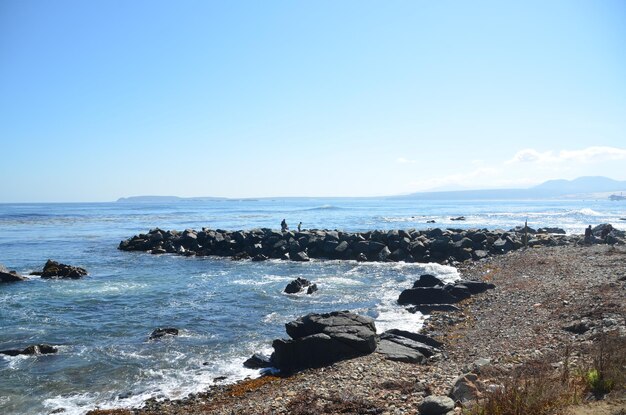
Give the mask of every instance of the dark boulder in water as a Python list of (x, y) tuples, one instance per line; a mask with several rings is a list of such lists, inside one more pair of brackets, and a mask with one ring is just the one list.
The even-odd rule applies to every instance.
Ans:
[(167, 335), (176, 336), (179, 334), (179, 330), (176, 328), (169, 327), (167, 328), (158, 328), (153, 331), (148, 339), (153, 340), (158, 339), (163, 337)]
[(5, 283), (23, 281), (27, 280), (27, 278), (20, 275), (15, 271), (6, 269), (3, 265), (0, 264), (0, 283)]
[(12, 356), (23, 355), (37, 355), (50, 354), (57, 353), (58, 349), (56, 347), (46, 344), (41, 344), (37, 345), (33, 345), (29, 346), (22, 350), (16, 349), (2, 350), (0, 353), (1, 354)]
[(429, 288), (412, 288), (402, 291), (397, 302), (400, 304), (412, 304), (416, 305), (431, 304), (454, 304), (460, 300), (442, 287), (431, 287)]
[[(307, 294), (311, 294), (315, 291), (317, 291), (317, 285), (312, 283), (308, 280), (304, 278), (299, 277), (288, 284), (284, 290), (285, 293), (290, 294), (294, 294), (298, 293), (304, 289), (308, 287)], [(311, 288), (314, 286), (316, 288)]]
[(273, 366), (272, 365), (270, 357), (263, 355), (259, 353), (255, 353), (255, 354), (246, 360), (243, 364), (243, 366), (252, 369), (260, 369), (265, 368)]
[(48, 260), (44, 266), (41, 278), (48, 279), (52, 278), (65, 279), (78, 279), (88, 274), (86, 269), (79, 267), (63, 264), (52, 260)]
[(444, 284), (442, 281), (433, 275), (429, 274), (426, 274), (419, 276), (417, 280), (413, 283), (413, 288), (418, 288), (422, 287), (426, 288), (428, 287), (443, 286)]

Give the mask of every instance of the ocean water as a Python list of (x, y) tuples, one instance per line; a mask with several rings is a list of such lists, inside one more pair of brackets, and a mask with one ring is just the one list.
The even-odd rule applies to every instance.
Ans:
[[(531, 227), (560, 226), (570, 232), (582, 233), (585, 226), (608, 222), (625, 229), (626, 203), (605, 201), (498, 202), (385, 200), (381, 199), (264, 199), (260, 200), (183, 202), (160, 204), (103, 203), (95, 204), (0, 204), (0, 263), (23, 274), (40, 269), (48, 258), (87, 268), (90, 276), (76, 281), (54, 281), (31, 277), (28, 282), (0, 285), (0, 350), (44, 342), (60, 346), (56, 355), (25, 357), (0, 356), (0, 414), (45, 414), (62, 407), (66, 414), (81, 414), (90, 409), (140, 405), (146, 398), (177, 398), (212, 387), (217, 376), (227, 376), (226, 383), (250, 376), (258, 376), (258, 371), (244, 369), (241, 363), (255, 351), (271, 352), (271, 339), (285, 336), (284, 323), (307, 313), (349, 309), (375, 318), (379, 332), (392, 327), (418, 331), (424, 317), (410, 314), (394, 303), (402, 289), (409, 287), (417, 276), (428, 271), (451, 281), (459, 276), (454, 268), (435, 264), (373, 263), (314, 261), (309, 263), (232, 261), (224, 258), (192, 258), (117, 251), (118, 241), (158, 226), (162, 229), (209, 228), (234, 230), (261, 227), (277, 228), (284, 217), (293, 229), (302, 220), (303, 227), (360, 231), (375, 229), (421, 229), (433, 226), (425, 221), (433, 219), (438, 227), (506, 229), (528, 222)], [(282, 294), (285, 284), (300, 275), (318, 283), (319, 291), (311, 296)], [(181, 335), (156, 341), (146, 341), (154, 328), (172, 326), (181, 329)], [(464, 215), (468, 220), (454, 223), (449, 218)]]

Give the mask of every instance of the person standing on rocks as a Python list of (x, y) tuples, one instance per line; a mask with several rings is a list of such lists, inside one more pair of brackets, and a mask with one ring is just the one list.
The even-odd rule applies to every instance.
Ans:
[(298, 232), (302, 232), (301, 231), (302, 222), (299, 222), (298, 227), (297, 225)]
[(289, 229), (285, 219), (284, 218), (281, 222), (281, 228), (282, 232), (284, 232), (288, 230)]

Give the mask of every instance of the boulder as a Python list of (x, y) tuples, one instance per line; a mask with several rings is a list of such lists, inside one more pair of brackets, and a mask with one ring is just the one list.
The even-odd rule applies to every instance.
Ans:
[(340, 311), (323, 314), (310, 314), (286, 324), (286, 330), (291, 339), (278, 339), (273, 342), (274, 352), (272, 356), (272, 365), (284, 372), (290, 372), (307, 368), (324, 366), (342, 360), (371, 353), (376, 349), (376, 331), (373, 319), (351, 313), (347, 311)]
[(442, 281), (433, 275), (429, 274), (426, 274), (419, 276), (417, 280), (413, 283), (413, 288), (422, 288), (422, 287), (426, 288), (428, 287), (443, 286), (444, 284)]
[(456, 378), (449, 392), (449, 397), (455, 401), (465, 405), (466, 403), (475, 402), (482, 397), (480, 383), (476, 374), (472, 373), (467, 373)]
[(556, 234), (566, 234), (565, 230), (561, 228), (555, 227), (543, 227), (545, 228), (541, 228), (537, 229), (536, 233), (545, 234), (545, 233)]
[(464, 221), (467, 219), (463, 216), (459, 216), (459, 217), (450, 218), (451, 221)]
[(6, 269), (3, 265), (0, 264), (0, 283), (4, 283), (13, 282), (23, 281), (27, 280), (27, 278), (20, 275), (15, 271)]
[(423, 314), (430, 314), (434, 311), (449, 312), (460, 312), (461, 310), (460, 308), (454, 305), (450, 304), (426, 304), (424, 305), (418, 305), (406, 308), (408, 312), (414, 313), (419, 312)]
[(149, 340), (152, 340), (159, 339), (167, 335), (176, 336), (179, 334), (179, 330), (176, 328), (169, 327), (165, 328), (158, 328), (153, 331), (149, 337)]
[(439, 349), (443, 347), (443, 343), (436, 340), (426, 335), (419, 333), (411, 332), (403, 330), (397, 329), (391, 329), (385, 332), (386, 333), (392, 334), (396, 335), (411, 339), (418, 342), (428, 345), (434, 348)]
[(398, 304), (411, 304), (415, 305), (432, 304), (453, 304), (459, 301), (458, 299), (442, 287), (432, 287), (428, 288), (412, 288), (402, 291), (398, 299)]
[(412, 339), (407, 337), (392, 333), (385, 332), (380, 335), (380, 341), (384, 340), (393, 342), (409, 348), (419, 352), (427, 358), (432, 356), (438, 352), (436, 348), (421, 342)]
[(420, 415), (444, 415), (453, 410), (455, 405), (454, 401), (450, 398), (446, 396), (438, 396), (432, 395), (427, 397), (419, 404), (418, 409)]
[(410, 363), (423, 363), (427, 358), (417, 350), (389, 340), (384, 339), (379, 341), (376, 352), (385, 356), (385, 358), (389, 360)]
[(307, 288), (307, 294), (312, 294), (317, 291), (318, 291), (318, 287), (317, 284), (313, 283)]
[(259, 353), (255, 353), (255, 354), (242, 363), (244, 367), (252, 369), (258, 369), (265, 368), (273, 366), (272, 365), (270, 357), (263, 355)]
[[(288, 284), (284, 290), (285, 293), (289, 294), (293, 294), (298, 293), (307, 287), (311, 287), (312, 285), (310, 281), (304, 278), (299, 277)], [(310, 294), (318, 289), (316, 285), (314, 290), (313, 288), (310, 292), (308, 290), (307, 293)]]
[(83, 268), (64, 264), (52, 260), (48, 260), (44, 266), (41, 278), (47, 279), (51, 278), (68, 279), (77, 279), (87, 275), (87, 271)]
[(471, 294), (477, 294), (482, 293), (490, 289), (495, 289), (495, 284), (477, 281), (461, 280), (455, 281), (455, 285), (461, 285), (467, 288)]
[(290, 259), (293, 261), (302, 262), (306, 262), (310, 261), (310, 259), (306, 252), (302, 251), (301, 251), (290, 254)]
[(57, 353), (58, 349), (56, 347), (46, 344), (41, 344), (37, 345), (33, 345), (29, 346), (22, 350), (16, 349), (2, 350), (0, 353), (1, 354), (12, 356), (23, 355), (35, 355), (50, 354)]

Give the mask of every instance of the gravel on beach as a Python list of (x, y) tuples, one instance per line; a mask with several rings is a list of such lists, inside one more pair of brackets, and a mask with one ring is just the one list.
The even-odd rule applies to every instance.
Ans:
[[(459, 304), (461, 312), (433, 312), (422, 331), (445, 343), (443, 352), (422, 365), (390, 361), (375, 353), (355, 359), (343, 361), (321, 369), (310, 369), (285, 378), (269, 376), (216, 387), (209, 391), (176, 401), (147, 401), (142, 409), (91, 411), (100, 414), (319, 414), (327, 413), (378, 414), (418, 414), (418, 405), (429, 395), (447, 395), (457, 377), (470, 371), (477, 361), (488, 366), (490, 374), (505, 373), (522, 363), (541, 358), (549, 360), (555, 368), (562, 364), (565, 348), (573, 350), (571, 360), (575, 364), (584, 357), (577, 352), (602, 332), (611, 332), (626, 336), (626, 247), (595, 245), (527, 248), (475, 262), (468, 261), (458, 266), (463, 278), (490, 281), (497, 288), (475, 296)], [(618, 403), (616, 412), (626, 408), (623, 390), (614, 392)]]

